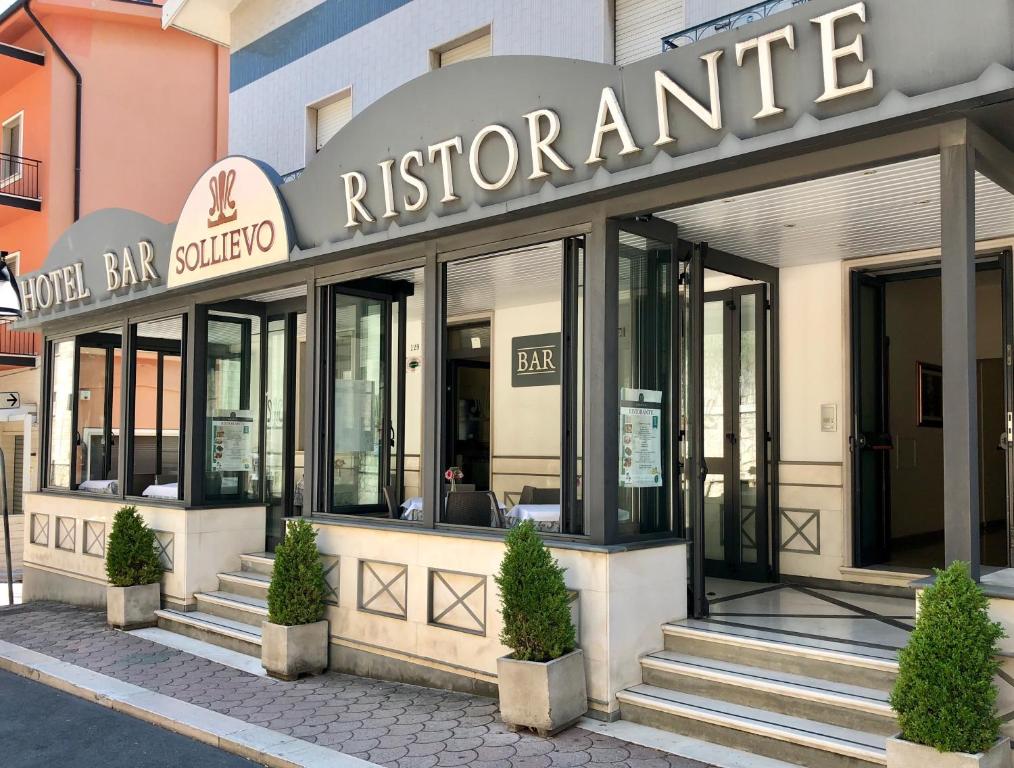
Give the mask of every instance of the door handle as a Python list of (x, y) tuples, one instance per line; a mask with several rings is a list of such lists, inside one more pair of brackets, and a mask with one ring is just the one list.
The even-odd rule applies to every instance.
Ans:
[(735, 432), (726, 433), (726, 437), (729, 443), (733, 445), (737, 443), (737, 436)]

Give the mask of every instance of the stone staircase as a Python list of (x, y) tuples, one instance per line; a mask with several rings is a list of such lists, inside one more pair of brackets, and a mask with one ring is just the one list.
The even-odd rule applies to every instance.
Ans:
[(241, 555), (241, 571), (218, 573), (219, 590), (195, 594), (197, 609), (192, 611), (165, 609), (156, 612), (158, 624), (160, 628), (259, 658), (261, 654), (261, 624), (267, 617), (267, 593), (274, 562), (274, 555), (270, 553)]
[(623, 719), (799, 765), (826, 768), (867, 768), (886, 765), (885, 739), (899, 730), (887, 698), (898, 670), (896, 653), (842, 642), (810, 640), (766, 630), (741, 628), (713, 622), (689, 620), (663, 626), (664, 649), (641, 658), (642, 683), (618, 694)]

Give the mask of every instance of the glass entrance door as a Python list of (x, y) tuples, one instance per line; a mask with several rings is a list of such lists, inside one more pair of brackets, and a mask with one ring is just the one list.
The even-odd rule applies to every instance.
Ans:
[(767, 492), (766, 355), (765, 288), (761, 283), (705, 294), (703, 316), (703, 436), (705, 463), (703, 507), (706, 573), (710, 575), (763, 581), (769, 577)]

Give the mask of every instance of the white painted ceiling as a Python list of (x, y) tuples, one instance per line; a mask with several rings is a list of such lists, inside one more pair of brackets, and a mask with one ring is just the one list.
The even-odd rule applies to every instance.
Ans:
[[(706, 241), (715, 248), (778, 267), (783, 267), (901, 252), (939, 246), (940, 216), (939, 157), (933, 156), (683, 207), (656, 215), (679, 224), (681, 238), (695, 242)], [(980, 240), (1014, 235), (1014, 197), (981, 175), (976, 174), (976, 237)]]

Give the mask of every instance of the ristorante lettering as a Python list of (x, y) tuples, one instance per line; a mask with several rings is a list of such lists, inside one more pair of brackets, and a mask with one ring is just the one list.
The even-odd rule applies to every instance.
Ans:
[(276, 229), (272, 221), (267, 219), (259, 223), (230, 230), (177, 247), (174, 256), (174, 270), (176, 274), (195, 271), (213, 265), (270, 252), (275, 243)]

